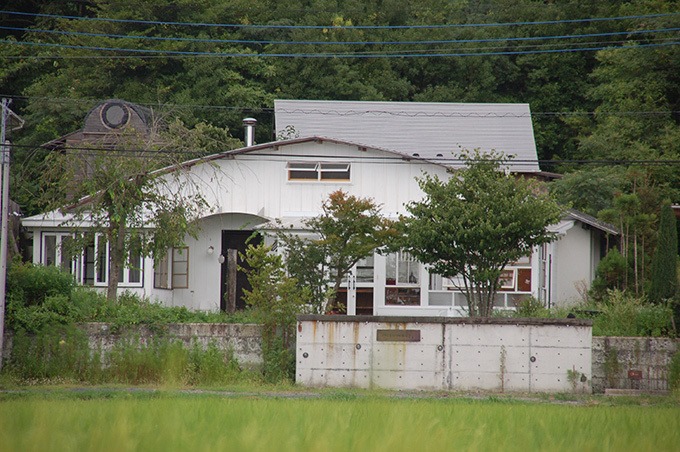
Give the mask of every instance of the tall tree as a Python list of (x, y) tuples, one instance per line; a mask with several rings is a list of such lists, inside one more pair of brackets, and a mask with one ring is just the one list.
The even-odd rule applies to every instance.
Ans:
[[(182, 244), (187, 234), (196, 236), (197, 230), (194, 221), (208, 208), (190, 175), (179, 163), (199, 153), (193, 145), (203, 140), (196, 137), (197, 132), (188, 130), (178, 121), (163, 129), (156, 121), (149, 133), (139, 133), (133, 130), (113, 131), (103, 136), (101, 142), (90, 144), (86, 150), (68, 150), (52, 153), (45, 161), (44, 185), (54, 188), (47, 193), (51, 207), (60, 209), (66, 216), (65, 224), (72, 228), (74, 238), (65, 243), (65, 255), (75, 256), (98, 241), (98, 253), (108, 253), (108, 276), (107, 298), (115, 300), (122, 268), (134, 265), (134, 256), (162, 258), (170, 247)], [(235, 142), (223, 142), (223, 149), (229, 149)]]
[(661, 207), (657, 246), (652, 263), (652, 270), (650, 290), (648, 296), (650, 301), (657, 303), (674, 297), (676, 293), (678, 282), (677, 268), (678, 252), (678, 243), (676, 219), (672, 209), (670, 201), (666, 200)]
[(533, 247), (554, 240), (554, 235), (547, 230), (548, 225), (558, 223), (564, 211), (549, 195), (540, 193), (530, 182), (506, 173), (502, 167), (508, 161), (501, 154), (462, 154), (466, 167), (456, 172), (446, 181), (427, 175), (418, 181), (426, 197), (421, 201), (409, 203), (406, 207), (411, 215), (402, 219), (405, 226), (405, 247), (420, 261), (432, 266), (432, 271), (448, 278), (460, 278), (462, 284), (460, 288), (466, 296), (470, 317), (487, 317), (491, 315), (501, 273), (505, 266), (532, 252)]

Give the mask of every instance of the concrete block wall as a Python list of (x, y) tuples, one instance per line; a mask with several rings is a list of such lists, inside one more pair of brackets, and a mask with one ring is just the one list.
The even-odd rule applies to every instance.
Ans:
[[(204, 346), (214, 342), (218, 348), (224, 350), (231, 348), (240, 365), (246, 367), (253, 367), (262, 364), (261, 342), (261, 326), (256, 324), (215, 324), (199, 323), (171, 324), (152, 327), (141, 325), (115, 330), (107, 323), (92, 322), (80, 325), (89, 339), (90, 350), (101, 350), (104, 355), (109, 350), (119, 341), (131, 338), (138, 337), (141, 343), (146, 344), (158, 337), (162, 337), (182, 341), (187, 347), (196, 342)], [(10, 357), (12, 344), (12, 331), (7, 331), (5, 337), (3, 357), (6, 361)]]
[(679, 349), (678, 339), (660, 338), (630, 337), (593, 337), (593, 362), (592, 366), (593, 374), (592, 384), (594, 393), (601, 393), (608, 389), (629, 389), (649, 391), (665, 391), (669, 389), (668, 384), (669, 365), (673, 356)]
[[(396, 323), (391, 316), (383, 326), (368, 320), (356, 321), (346, 316), (339, 316), (329, 323), (331, 316), (322, 316), (322, 322), (311, 321), (311, 332), (324, 344), (310, 353), (312, 343), (303, 335), (309, 328), (303, 323), (298, 335), (297, 358), (299, 383), (312, 386), (365, 387), (386, 387), (398, 389), (484, 389), (510, 391), (572, 391), (571, 383), (567, 377), (567, 370), (586, 376), (587, 382), (576, 381), (576, 390), (584, 392), (604, 393), (606, 389), (637, 389), (645, 391), (668, 390), (668, 372), (671, 359), (680, 348), (680, 340), (661, 338), (593, 337), (590, 354), (585, 350), (588, 333), (579, 325), (571, 325), (565, 321), (553, 324), (554, 331), (535, 321), (520, 322), (515, 319), (498, 319), (487, 323), (466, 319), (448, 319), (448, 324), (441, 319), (429, 324), (422, 318)], [(213, 342), (222, 349), (232, 348), (236, 358), (243, 367), (256, 366), (262, 363), (260, 342), (261, 326), (253, 324), (174, 324), (153, 328), (144, 325), (115, 332), (106, 323), (89, 323), (82, 326), (89, 335), (91, 349), (109, 350), (121, 337), (139, 335), (141, 341), (146, 342), (161, 334), (181, 340), (189, 346), (193, 340), (205, 345)], [(420, 330), (420, 340), (416, 342), (396, 341), (376, 341), (377, 329), (405, 330)], [(12, 331), (6, 331), (3, 357), (8, 360), (12, 347)], [(575, 343), (578, 356), (564, 354)], [(552, 333), (570, 331), (569, 337)]]
[(298, 316), (298, 331), (296, 347), (296, 382), (311, 387), (346, 387), (435, 390), (478, 390), (533, 392), (590, 392), (592, 322), (580, 320), (433, 318), (411, 317), (319, 316)]

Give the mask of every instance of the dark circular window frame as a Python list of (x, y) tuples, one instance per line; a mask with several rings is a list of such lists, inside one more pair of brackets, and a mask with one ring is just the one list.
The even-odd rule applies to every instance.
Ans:
[[(107, 128), (112, 129), (117, 129), (127, 125), (130, 119), (130, 112), (129, 108), (125, 104), (118, 102), (112, 102), (107, 104), (102, 108), (101, 113), (101, 119), (103, 123)], [(107, 111), (114, 107), (120, 107), (123, 111), (123, 116), (121, 121), (117, 123), (110, 122), (107, 118)]]

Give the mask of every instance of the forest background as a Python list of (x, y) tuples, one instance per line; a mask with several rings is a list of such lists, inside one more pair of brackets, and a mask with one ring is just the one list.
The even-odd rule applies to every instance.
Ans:
[(510, 0), (449, 1), (425, 0), (300, 1), (296, 0), (196, 0), (88, 1), (8, 0), (0, 12), (0, 94), (13, 100), (10, 108), (26, 120), (25, 128), (12, 134), (12, 199), (19, 203), (25, 216), (44, 210), (40, 172), (47, 151), (39, 146), (80, 128), (87, 112), (99, 101), (115, 97), (152, 108), (159, 114), (177, 116), (189, 127), (204, 122), (227, 130), (242, 139), (241, 120), (249, 116), (259, 119), (256, 142), (273, 140), (273, 99), (312, 99), (439, 102), (517, 102), (530, 104), (541, 170), (567, 175), (551, 185), (561, 200), (623, 228), (622, 251), (636, 294), (645, 290), (636, 283), (647, 278), (655, 245), (659, 209), (664, 199), (680, 202), (680, 9), (677, 1), (554, 1)]

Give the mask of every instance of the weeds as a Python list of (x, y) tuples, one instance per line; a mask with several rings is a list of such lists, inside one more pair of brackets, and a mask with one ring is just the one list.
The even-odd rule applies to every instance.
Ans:
[(52, 325), (45, 328), (32, 337), (23, 330), (18, 331), (13, 340), (12, 354), (8, 366), (8, 372), (26, 381), (37, 381), (58, 378), (80, 381), (99, 382), (102, 374), (100, 357), (99, 353), (91, 353), (87, 338), (84, 333), (73, 325)]
[(595, 310), (599, 312), (593, 319), (593, 336), (660, 337), (673, 337), (672, 322), (672, 311), (666, 306), (648, 303), (644, 298), (637, 297), (617, 290), (610, 290), (604, 300), (595, 304)]
[(242, 373), (231, 350), (222, 350), (214, 342), (204, 346), (196, 342), (185, 348), (183, 341), (155, 337), (150, 343), (144, 343), (137, 335), (118, 341), (108, 353), (91, 352), (87, 339), (82, 331), (72, 325), (48, 328), (35, 335), (29, 335), (23, 329), (15, 335), (11, 358), (4, 370), (9, 379), (6, 383), (20, 383), (27, 385), (54, 383), (86, 383), (90, 384), (113, 383), (137, 385), (155, 384), (170, 388), (182, 386), (209, 386), (229, 384), (239, 381)]

